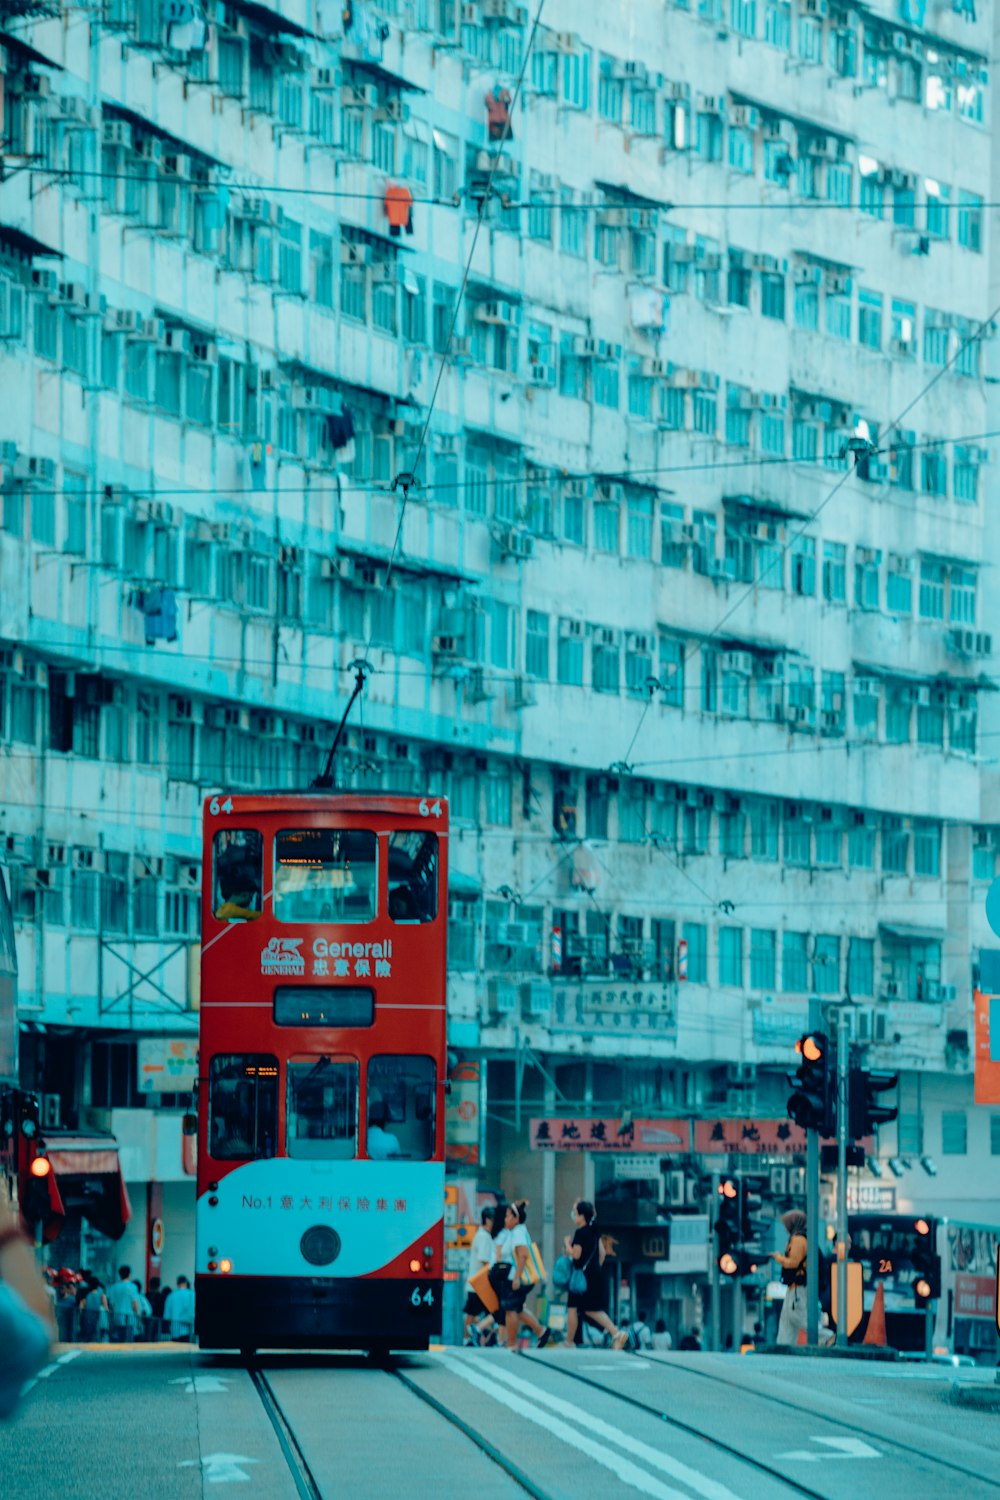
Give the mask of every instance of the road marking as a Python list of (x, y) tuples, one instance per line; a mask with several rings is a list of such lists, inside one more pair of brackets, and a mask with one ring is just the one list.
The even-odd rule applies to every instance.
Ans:
[(880, 1451), (859, 1439), (851, 1438), (818, 1437), (814, 1436), (807, 1440), (823, 1445), (826, 1449), (835, 1451), (817, 1452), (813, 1450), (798, 1450), (786, 1452), (776, 1455), (780, 1459), (814, 1462), (835, 1459), (863, 1459), (878, 1458), (882, 1456)]
[(61, 1365), (72, 1361), (79, 1357), (82, 1352), (80, 1349), (72, 1349), (61, 1355), (57, 1358), (56, 1363)]
[(587, 1372), (595, 1371), (620, 1373), (630, 1370), (646, 1370), (650, 1368), (649, 1364), (637, 1358), (632, 1358), (625, 1360), (619, 1360), (614, 1363), (594, 1364), (586, 1363), (584, 1367)]
[[(624, 1482), (659, 1500), (682, 1500), (681, 1492), (662, 1484), (627, 1458), (614, 1453), (560, 1418), (564, 1417), (584, 1427), (586, 1431), (614, 1444), (636, 1458), (682, 1482), (706, 1500), (740, 1500), (732, 1490), (612, 1426), (501, 1368), (498, 1362), (491, 1361), (488, 1374), (463, 1360), (445, 1357), (440, 1362), (476, 1388), (552, 1434), (613, 1472)], [(552, 1415), (540, 1410), (540, 1406), (548, 1406)], [(498, 1388), (498, 1380), (511, 1390)]]
[(207, 1483), (250, 1482), (250, 1476), (242, 1470), (241, 1465), (256, 1464), (258, 1460), (245, 1456), (222, 1453), (216, 1453), (197, 1459), (181, 1461), (178, 1467), (200, 1467)]
[(188, 1376), (177, 1377), (166, 1382), (172, 1385), (176, 1384), (184, 1386), (185, 1393), (194, 1394), (219, 1393), (225, 1393), (231, 1381), (212, 1374), (195, 1374)]

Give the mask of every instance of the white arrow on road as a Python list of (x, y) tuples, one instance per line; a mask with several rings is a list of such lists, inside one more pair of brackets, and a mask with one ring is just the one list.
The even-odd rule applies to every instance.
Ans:
[(183, 1385), (186, 1393), (200, 1394), (225, 1392), (230, 1382), (212, 1374), (194, 1374), (190, 1376), (178, 1377), (167, 1382), (173, 1384)]
[(250, 1476), (242, 1470), (241, 1465), (255, 1464), (258, 1460), (243, 1456), (221, 1453), (216, 1453), (202, 1458), (182, 1461), (178, 1467), (201, 1467), (204, 1476), (209, 1483), (241, 1482), (249, 1482)]
[(826, 1451), (800, 1450), (790, 1451), (776, 1455), (781, 1459), (805, 1461), (811, 1462), (832, 1459), (865, 1459), (882, 1457), (881, 1452), (859, 1439), (847, 1438), (814, 1437), (810, 1441), (823, 1445)]

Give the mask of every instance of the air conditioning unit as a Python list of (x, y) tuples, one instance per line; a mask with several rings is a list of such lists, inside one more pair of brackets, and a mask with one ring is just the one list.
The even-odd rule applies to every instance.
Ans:
[(58, 276), (53, 270), (33, 269), (31, 273), (31, 281), (32, 289), (40, 292), (48, 296), (58, 295)]
[(499, 300), (488, 300), (479, 302), (474, 305), (474, 316), (476, 321), (491, 324), (511, 325), (518, 320), (518, 310), (515, 305), (507, 301)]
[(537, 701), (535, 686), (531, 680), (521, 676), (513, 678), (510, 687), (508, 697), (508, 704), (511, 709), (516, 711), (534, 705)]
[(81, 97), (73, 95), (64, 95), (59, 97), (59, 112), (63, 126), (70, 127), (91, 128), (96, 122), (97, 112)]
[(941, 1002), (949, 1004), (956, 1002), (958, 993), (956, 985), (948, 985), (940, 984), (939, 989)]
[(721, 654), (721, 666), (724, 671), (728, 671), (748, 676), (752, 674), (754, 661), (752, 653), (744, 651), (729, 651)]
[(26, 455), (21, 455), (16, 460), (14, 467), (14, 473), (16, 478), (24, 481), (50, 484), (54, 482), (56, 474), (56, 466), (54, 461), (50, 459)]
[(455, 659), (460, 658), (463, 654), (464, 644), (460, 637), (452, 634), (440, 634), (432, 637), (432, 654), (438, 658)]
[(161, 345), (165, 344), (167, 331), (165, 321), (159, 318), (142, 318), (134, 336), (138, 340), (156, 343)]
[(524, 1004), (524, 1012), (528, 1017), (537, 1018), (547, 1017), (550, 1013), (552, 1002), (552, 994), (551, 987), (543, 981), (529, 981), (522, 985), (522, 996)]
[(190, 353), (191, 347), (191, 334), (186, 329), (172, 328), (166, 328), (162, 342), (163, 347), (175, 353), (186, 355)]
[(751, 130), (758, 129), (760, 122), (760, 112), (755, 106), (737, 105), (730, 110), (729, 121), (731, 125)]
[(883, 983), (881, 991), (881, 998), (886, 1000), (893, 1001), (900, 999), (902, 994), (902, 986), (898, 981), (890, 980)]
[(534, 538), (529, 532), (515, 528), (509, 528), (498, 533), (496, 539), (501, 554), (504, 558), (527, 559), (532, 557), (534, 548)]
[(136, 155), (142, 160), (153, 163), (159, 163), (163, 153), (163, 144), (160, 138), (150, 135), (142, 135), (134, 140), (133, 148)]
[(344, 85), (341, 94), (341, 102), (344, 108), (373, 108), (377, 103), (377, 89), (372, 85)]
[(102, 137), (104, 146), (114, 147), (116, 146), (131, 150), (133, 142), (132, 125), (128, 121), (113, 119), (105, 119), (103, 123)]
[(556, 371), (554, 366), (543, 364), (532, 364), (529, 368), (529, 381), (531, 385), (547, 388), (553, 388), (556, 383)]
[(468, 676), (468, 697), (473, 704), (480, 704), (488, 701), (494, 696), (489, 684), (485, 669), (481, 667), (474, 667)]
[(489, 989), (490, 1006), (493, 1013), (502, 1016), (514, 1014), (518, 1008), (518, 986), (504, 980), (490, 980)]
[(61, 1096), (56, 1094), (42, 1094), (39, 1099), (40, 1109), (40, 1125), (43, 1130), (58, 1129), (61, 1125)]

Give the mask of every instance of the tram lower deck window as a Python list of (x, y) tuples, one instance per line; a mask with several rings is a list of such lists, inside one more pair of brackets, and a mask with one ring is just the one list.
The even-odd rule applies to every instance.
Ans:
[(357, 1157), (357, 1107), (359, 1083), (359, 1067), (357, 1061), (324, 1056), (299, 1056), (289, 1060), (287, 1072), (286, 1127), (286, 1150), (289, 1157), (346, 1160)]
[(424, 1056), (402, 1055), (380, 1055), (370, 1058), (367, 1077), (367, 1156), (373, 1160), (396, 1158), (427, 1161), (434, 1155), (435, 1135), (436, 1073), (433, 1059)]
[(376, 911), (376, 836), (371, 831), (321, 828), (282, 831), (276, 834), (273, 905), (275, 919), (289, 923), (335, 922), (339, 924), (368, 922), (374, 919)]
[(211, 1058), (209, 1073), (209, 1153), (215, 1160), (250, 1160), (273, 1157), (276, 1152), (278, 1103), (278, 1061), (275, 1056), (264, 1054), (222, 1054)]

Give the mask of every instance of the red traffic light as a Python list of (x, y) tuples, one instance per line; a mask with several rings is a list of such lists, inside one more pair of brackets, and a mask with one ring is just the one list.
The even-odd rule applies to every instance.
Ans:
[(818, 1062), (823, 1058), (825, 1049), (821, 1041), (817, 1036), (811, 1034), (803, 1037), (795, 1044), (797, 1052), (806, 1060), (810, 1062)]
[(922, 1299), (930, 1299), (932, 1292), (931, 1286), (926, 1278), (920, 1277), (914, 1284), (914, 1292), (916, 1297)]
[(930, 1234), (930, 1227), (927, 1221), (921, 1218), (916, 1221), (914, 1227), (917, 1233), (922, 1236)]
[(731, 1253), (727, 1252), (719, 1257), (718, 1265), (723, 1274), (727, 1276), (732, 1276), (736, 1274), (738, 1270), (738, 1263), (735, 1258)]
[(720, 1183), (718, 1191), (724, 1197), (728, 1199), (735, 1199), (738, 1195), (738, 1188), (736, 1183), (732, 1179), (727, 1179)]

